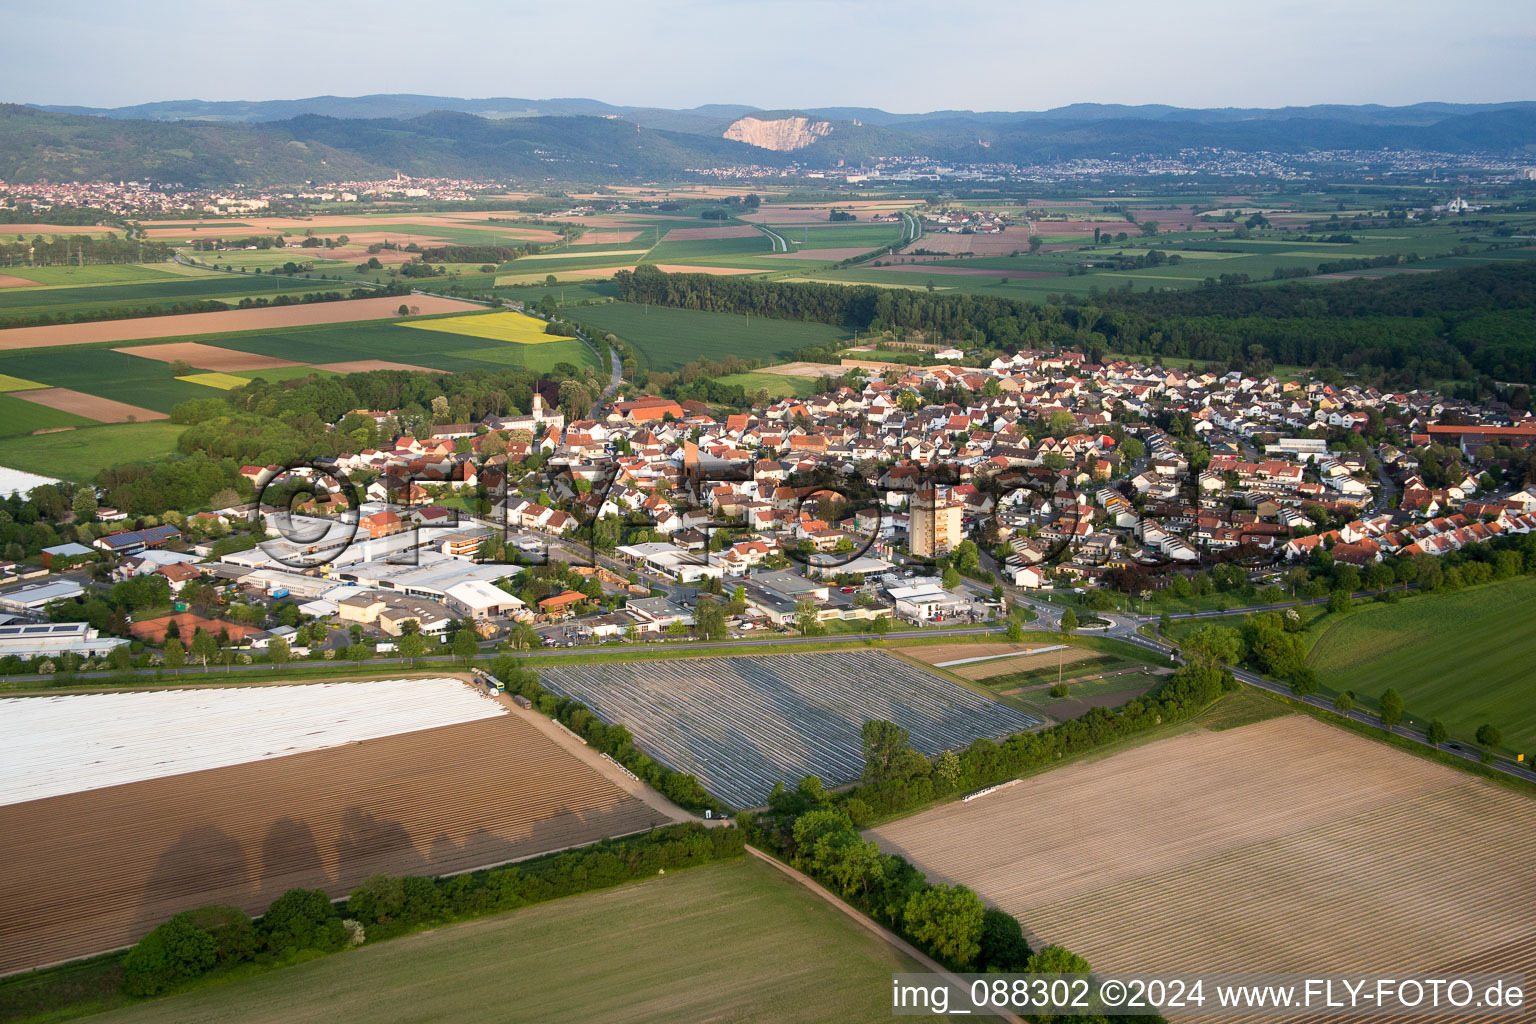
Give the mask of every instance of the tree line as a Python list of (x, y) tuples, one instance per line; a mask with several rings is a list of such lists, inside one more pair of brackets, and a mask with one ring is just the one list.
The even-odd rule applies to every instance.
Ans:
[(620, 298), (624, 301), (833, 324), (861, 332), (914, 330), (1009, 351), (1049, 346), (1073, 346), (1098, 358), (1111, 351), (1136, 355), (1344, 368), (1412, 388), (1443, 379), (1471, 380), (1481, 373), (1502, 380), (1536, 382), (1536, 261), (1511, 261), (1459, 270), (1340, 282), (1325, 289), (1296, 282), (1258, 289), (1216, 284), (1191, 290), (1136, 293), (1114, 291), (1092, 296), (1049, 296), (1043, 304), (985, 295), (665, 273), (648, 264), (614, 275)]
[(742, 855), (745, 835), (738, 829), (707, 829), (696, 823), (658, 828), (644, 835), (604, 842), (519, 865), (444, 878), (371, 875), (338, 907), (324, 890), (291, 889), (277, 898), (257, 922), (235, 906), (210, 906), (179, 913), (150, 932), (131, 948), (123, 962), (122, 991), (136, 998), (163, 995), (207, 975), (286, 966), (370, 942), (383, 941), (430, 925), (445, 924), (505, 912), (525, 906)]
[(35, 235), (29, 240), (18, 234), (10, 240), (0, 241), (0, 266), (55, 266), (142, 263), (169, 260), (173, 254), (171, 247), (162, 243), (124, 238), (109, 232), (105, 237), (82, 235)]

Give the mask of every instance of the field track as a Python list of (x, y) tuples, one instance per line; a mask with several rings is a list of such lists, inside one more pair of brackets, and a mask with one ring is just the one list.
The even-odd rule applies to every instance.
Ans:
[(515, 714), (426, 730), (339, 747), (0, 807), (5, 866), (0, 882), (0, 973), (12, 972), (129, 944), (175, 912), (197, 906), (225, 902), (258, 913), (289, 887), (320, 887), (339, 898), (372, 872), (443, 874), (511, 860), (665, 823), (668, 817), (627, 793)]
[(422, 314), (434, 314), (484, 310), (483, 305), (426, 295), (384, 297), (237, 310), (19, 328), (0, 331), (0, 351), (105, 342), (115, 342), (242, 331), (269, 330), (290, 327), (398, 318), (398, 309), (403, 303)]
[(872, 834), (887, 851), (906, 855), (933, 879), (969, 884), (986, 900), (1017, 916), (1038, 941), (1062, 943), (1102, 971), (1157, 973), (1232, 971), (1425, 974), (1455, 963), (1477, 963), (1487, 970), (1529, 970), (1535, 963), (1536, 867), (1529, 857), (1528, 838), (1536, 824), (1536, 800), (1303, 716), (1286, 716), (1218, 732), (1194, 730), (1097, 760), (1080, 761), (967, 804), (950, 804), (876, 829)]

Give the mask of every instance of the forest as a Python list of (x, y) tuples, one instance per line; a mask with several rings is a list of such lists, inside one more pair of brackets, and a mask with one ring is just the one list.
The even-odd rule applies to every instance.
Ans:
[(1184, 291), (1132, 293), (1115, 291), (1087, 297), (1050, 297), (1040, 304), (985, 295), (777, 281), (697, 274), (668, 274), (647, 265), (614, 275), (621, 300), (833, 324), (863, 332), (914, 331), (1009, 352), (1042, 347), (1072, 347), (1098, 360), (1109, 353), (1200, 359), (1262, 373), (1277, 365), (1337, 368), (1389, 386), (1411, 388), (1486, 376), (1509, 382), (1536, 383), (1536, 262), (1511, 262), (1459, 270), (1348, 281), (1325, 285), (1292, 282), (1261, 288), (1219, 283)]

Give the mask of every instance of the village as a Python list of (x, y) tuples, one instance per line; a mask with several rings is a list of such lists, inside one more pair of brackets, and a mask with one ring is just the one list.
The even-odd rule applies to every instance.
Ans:
[[(0, 658), (101, 657), (131, 640), (162, 641), (170, 619), (124, 624), (118, 637), (78, 623), (34, 624), (53, 602), (79, 599), (105, 571), (113, 581), (156, 573), (178, 597), (186, 586), (212, 587), (217, 600), (294, 605), (293, 623), (269, 631), (191, 617), (179, 626), (219, 632), (231, 648), (259, 652), (278, 635), (302, 657), (358, 650), (390, 654), (402, 632), (441, 639), (470, 623), (483, 643), (516, 646), (743, 636), (753, 629), (852, 632), (962, 624), (1002, 617), (1020, 593), (1185, 593), (1215, 566), (1232, 565), (1251, 582), (1278, 582), (1288, 565), (1353, 564), (1371, 586), (1394, 582), (1383, 561), (1436, 555), (1536, 527), (1536, 488), (1505, 479), (1510, 454), (1536, 441), (1536, 422), (1524, 411), (1344, 384), (1201, 372), (1117, 360), (1093, 365), (1075, 351), (1026, 351), (978, 365), (897, 366), (850, 358), (833, 390), (726, 414), (704, 403), (624, 394), (575, 422), (536, 395), (528, 413), (455, 424), (304, 467), (244, 466), (255, 500), (45, 550), (43, 571), (10, 566), (0, 605), (14, 621), (0, 633)], [(699, 622), (700, 596), (712, 594), (725, 615)], [(244, 535), (253, 542), (217, 555), (215, 544)], [(355, 410), (390, 428), (393, 410)], [(964, 404), (923, 397), (970, 396)]]

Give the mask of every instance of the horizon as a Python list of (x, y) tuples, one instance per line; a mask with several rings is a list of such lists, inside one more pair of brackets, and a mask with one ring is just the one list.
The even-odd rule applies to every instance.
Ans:
[[(867, 105), (829, 103), (797, 107), (777, 107), (727, 101), (711, 101), (682, 108), (618, 103), (599, 96), (579, 95), (557, 96), (457, 95), (446, 93), (368, 92), (364, 93), (318, 93), (287, 97), (212, 99), (201, 96), (183, 96), (109, 106), (28, 101), (1, 101), (54, 112), (65, 107), (87, 110), (115, 111), (134, 107), (188, 103), (233, 103), (237, 104), (292, 103), (326, 99), (349, 100), (396, 96), (480, 102), (511, 99), (537, 104), (572, 102), (593, 102), (624, 109), (693, 112), (712, 107), (743, 107), (754, 113), (785, 115), (813, 111), (846, 110), (875, 110), (895, 116), (906, 117), (946, 113), (985, 115), (996, 114), (1041, 114), (1082, 106), (1118, 107), (1133, 110), (1153, 107), (1192, 112), (1308, 110), (1323, 107), (1394, 110), (1433, 105), (1452, 106), (1511, 106), (1536, 103), (1536, 98), (1515, 98), (1462, 101), (1428, 99), (1396, 104), (1363, 102), (1355, 103), (1332, 101), (1271, 106), (1224, 105), (1190, 106), (1147, 100), (1134, 103), (1082, 100), (1046, 107), (1024, 108), (975, 108), (939, 107), (921, 110), (899, 110)], [(579, 114), (548, 115), (538, 114), (531, 116), (583, 116)]]
[[(592, 23), (608, 26), (599, 36), (567, 39), (570, 19), (555, 10), (507, 11), (484, 0), (449, 0), (437, 20), (401, 26), (379, 17), (378, 6), (343, 0), (333, 24), (311, 25), (299, 39), (257, 10), (225, 10), (216, 29), (207, 26), (206, 11), (184, 0), (163, 0), (124, 8), (102, 4), (11, 12), (12, 38), (70, 40), (72, 60), (63, 68), (54, 47), (21, 47), (0, 70), (0, 96), (19, 104), (111, 108), (195, 97), (206, 102), (252, 102), (407, 92), (467, 98), (530, 98), (553, 91), (625, 106), (683, 109), (726, 102), (720, 94), (770, 93), (747, 105), (766, 110), (869, 106), (893, 113), (1039, 111), (1078, 103), (1155, 104), (1195, 109), (1520, 102), (1502, 97), (1536, 94), (1536, 7), (1502, 0), (1468, 0), (1451, 21), (1430, 0), (1368, 1), (1341, 11), (1320, 0), (1292, 0), (1281, 8), (1233, 12), (1215, 0), (1193, 0), (1174, 17), (1120, 0), (1098, 2), (1087, 33), (1080, 10), (1025, 10), (988, 0), (967, 6), (965, 30), (935, 27), (927, 7), (905, 0), (884, 4), (775, 0), (768, 18), (761, 3), (673, 0), (645, 10), (606, 0), (587, 10)], [(921, 74), (958, 56), (965, 59), (965, 75)], [(588, 88), (549, 89), (556, 81)]]

